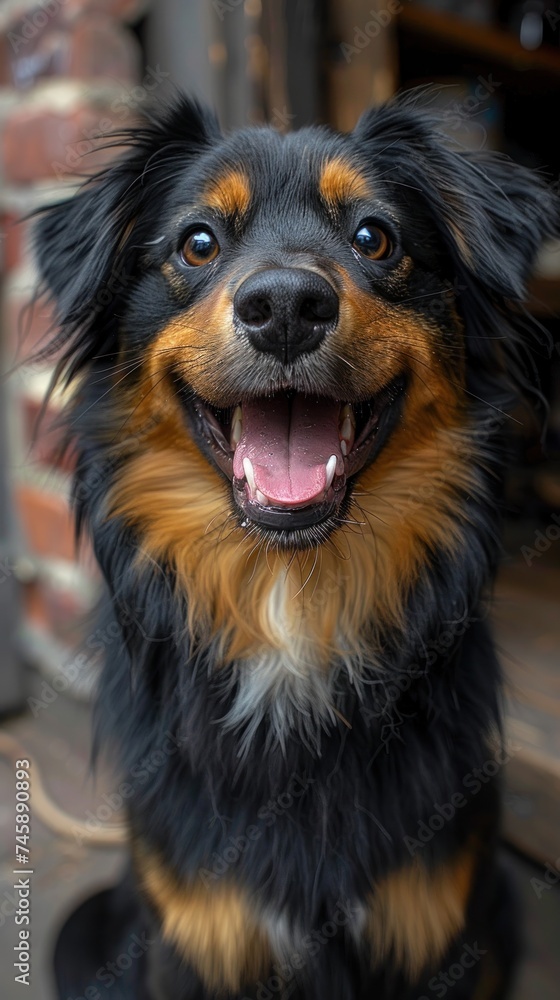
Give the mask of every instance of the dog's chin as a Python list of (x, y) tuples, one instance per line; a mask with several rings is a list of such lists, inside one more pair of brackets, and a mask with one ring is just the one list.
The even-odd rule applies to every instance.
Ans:
[(201, 452), (231, 483), (233, 507), (242, 528), (261, 535), (283, 549), (301, 549), (321, 544), (343, 522), (353, 486), (360, 474), (373, 463), (386, 443), (399, 420), (405, 384), (405, 376), (398, 376), (374, 397), (364, 401), (349, 402), (293, 391), (245, 398), (238, 405), (221, 408), (209, 404), (183, 382), (180, 395), (191, 433)]

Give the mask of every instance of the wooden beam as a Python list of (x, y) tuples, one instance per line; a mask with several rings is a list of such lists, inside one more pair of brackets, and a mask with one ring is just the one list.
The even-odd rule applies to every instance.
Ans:
[(398, 74), (396, 40), (397, 14), (391, 12), (391, 5), (396, 10), (401, 7), (399, 3), (391, 3), (386, 0), (350, 0), (344, 3), (330, 0), (329, 9), (329, 52), (327, 68), (327, 101), (329, 122), (341, 131), (351, 131), (364, 110), (391, 97), (397, 86)]
[(535, 749), (528, 744), (527, 737), (517, 720), (510, 719), (507, 726), (508, 736), (513, 744), (520, 747), (505, 767), (505, 788), (503, 818), (503, 835), (508, 842), (523, 853), (544, 864), (554, 864), (560, 855), (560, 762), (546, 753)]
[(448, 13), (436, 11), (410, 3), (403, 6), (399, 19), (402, 27), (418, 35), (422, 35), (460, 52), (467, 52), (520, 71), (538, 72), (560, 77), (560, 54), (551, 47), (544, 46), (534, 51), (525, 50), (512, 33), (498, 27), (476, 23)]

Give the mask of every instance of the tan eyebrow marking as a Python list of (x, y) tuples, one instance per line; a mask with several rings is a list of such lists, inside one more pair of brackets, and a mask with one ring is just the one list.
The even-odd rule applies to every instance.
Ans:
[(355, 166), (341, 157), (330, 160), (324, 167), (319, 182), (319, 192), (330, 208), (335, 208), (346, 201), (371, 198), (371, 191), (367, 180)]
[(241, 215), (247, 213), (251, 200), (251, 190), (248, 178), (244, 172), (236, 167), (220, 175), (212, 180), (204, 192), (204, 199), (207, 206), (226, 216)]

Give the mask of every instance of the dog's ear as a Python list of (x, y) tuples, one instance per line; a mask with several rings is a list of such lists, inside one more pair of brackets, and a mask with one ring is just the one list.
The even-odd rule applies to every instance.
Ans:
[(197, 104), (181, 96), (158, 118), (118, 137), (127, 152), (112, 165), (87, 181), (75, 196), (41, 210), (34, 228), (34, 249), (42, 285), (54, 302), (56, 318), (60, 331), (52, 346), (56, 350), (64, 343), (73, 375), (101, 345), (92, 343), (94, 326), (99, 338), (103, 326), (99, 316), (104, 310), (109, 315), (111, 303), (114, 311), (114, 286), (125, 280), (123, 267), (129, 271), (134, 265), (133, 255), (124, 253), (125, 248), (135, 241), (130, 239), (135, 222), (145, 204), (153, 195), (152, 181), (156, 184), (173, 171), (173, 161), (183, 164), (213, 142), (220, 133), (216, 120)]
[(524, 298), (526, 281), (543, 240), (560, 232), (559, 202), (539, 175), (497, 154), (486, 152), (466, 152), (454, 147), (433, 116), (412, 106), (415, 99), (405, 98), (366, 113), (358, 124), (354, 134), (380, 172), (384, 184), (393, 185), (398, 198), (415, 197), (422, 200), (461, 274), (468, 273), (490, 293), (508, 301), (518, 301)]

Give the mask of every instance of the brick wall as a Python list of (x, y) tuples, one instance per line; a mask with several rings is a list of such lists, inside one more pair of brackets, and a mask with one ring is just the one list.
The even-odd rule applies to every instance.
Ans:
[(147, 0), (5, 0), (0, 10), (0, 210), (2, 218), (2, 255), (1, 350), (3, 365), (10, 368), (17, 358), (18, 368), (4, 384), (11, 494), (12, 541), (7, 563), (19, 578), (23, 595), (22, 641), (25, 655), (50, 673), (57, 671), (80, 635), (85, 636), (84, 614), (95, 604), (99, 583), (88, 547), (76, 554), (69, 504), (70, 462), (56, 459), (58, 435), (54, 422), (62, 402), (56, 394), (38, 430), (35, 422), (52, 371), (31, 361), (32, 353), (53, 325), (47, 304), (40, 302), (29, 308), (37, 278), (29, 250), (30, 224), (16, 224), (24, 213), (74, 190), (83, 175), (105, 162), (109, 154), (96, 148), (102, 133), (133, 124), (143, 100), (159, 86), (166, 73), (144, 66), (141, 48), (130, 24), (145, 12)]

